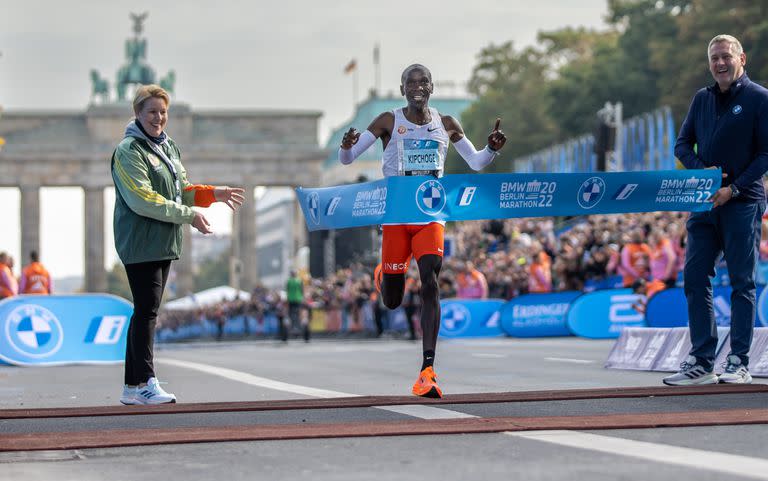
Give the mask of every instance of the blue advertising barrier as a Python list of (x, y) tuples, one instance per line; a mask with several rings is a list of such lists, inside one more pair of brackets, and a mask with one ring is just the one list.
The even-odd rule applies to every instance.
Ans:
[(133, 308), (129, 302), (119, 297), (106, 294), (87, 294), (67, 296), (19, 296), (0, 301), (0, 359), (8, 363), (18, 365), (56, 365), (72, 363), (103, 363), (120, 362), (124, 360), (126, 335)]
[[(670, 288), (656, 293), (648, 302), (646, 313), (646, 320), (649, 327), (683, 327), (688, 325), (688, 319), (687, 302), (683, 288)], [(731, 307), (730, 302), (732, 290), (731, 286), (715, 286), (713, 290), (713, 305), (716, 324), (720, 326), (730, 326)], [(755, 321), (757, 327), (768, 326), (768, 298), (765, 294), (766, 290), (764, 285), (757, 285), (756, 300), (757, 313)]]
[(499, 323), (499, 310), (506, 301), (499, 299), (471, 300), (467, 299), (447, 299), (441, 301), (441, 324), (439, 336), (446, 338), (489, 337), (495, 337), (503, 335)]
[(643, 297), (633, 293), (631, 289), (626, 289), (614, 289), (598, 291), (584, 294), (573, 301), (567, 315), (567, 325), (573, 334), (579, 336), (598, 339), (619, 337), (621, 330), (626, 327), (645, 327), (646, 323), (643, 315), (631, 307)]
[(518, 337), (570, 336), (571, 332), (566, 325), (566, 314), (573, 300), (582, 295), (582, 291), (567, 291), (563, 292), (542, 294), (526, 294), (515, 298), (506, 303), (500, 310), (500, 322), (502, 330), (509, 336)]
[[(273, 313), (267, 313), (260, 321), (252, 317), (240, 315), (232, 317), (226, 320), (221, 333), (226, 336), (267, 335), (278, 333), (278, 319)], [(157, 330), (156, 337), (156, 342), (172, 342), (193, 339), (216, 337), (219, 331), (217, 323), (208, 319), (203, 319), (197, 323), (184, 325), (173, 328), (167, 327), (162, 327)]]
[(595, 290), (608, 289), (623, 288), (623, 276), (619, 275), (613, 275), (603, 279), (597, 280), (590, 279), (585, 281), (584, 288), (584, 292), (590, 292)]
[(297, 194), (309, 230), (335, 229), (389, 223), (426, 222), (442, 220), (454, 221), (492, 219), (662, 211), (705, 211), (711, 208), (710, 196), (720, 187), (721, 175), (719, 170), (675, 170), (642, 172), (461, 174), (438, 178), (419, 176), (398, 176), (370, 182), (321, 188), (297, 188)]
[[(758, 291), (756, 297), (757, 301), (755, 306), (757, 311), (755, 325), (759, 327), (768, 327), (768, 286), (764, 285), (758, 285)], [(767, 370), (768, 366), (766, 366)]]

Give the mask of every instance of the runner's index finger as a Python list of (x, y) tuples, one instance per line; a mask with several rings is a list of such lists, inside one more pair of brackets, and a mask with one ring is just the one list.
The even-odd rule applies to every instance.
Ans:
[(497, 118), (495, 123), (494, 130), (494, 131), (498, 131), (499, 130), (500, 122), (501, 119), (499, 118)]

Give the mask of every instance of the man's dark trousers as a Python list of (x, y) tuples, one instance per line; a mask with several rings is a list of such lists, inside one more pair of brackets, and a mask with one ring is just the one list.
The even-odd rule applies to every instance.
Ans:
[(745, 202), (731, 200), (724, 205), (707, 212), (692, 213), (687, 223), (688, 238), (684, 274), (684, 289), (688, 306), (689, 326), (692, 344), (690, 355), (695, 356), (699, 365), (712, 370), (716, 352), (717, 333), (713, 308), (713, 298), (711, 278), (715, 274), (714, 265), (722, 252), (726, 261), (732, 289), (731, 302), (731, 353), (739, 356), (747, 367), (755, 319), (755, 277), (761, 230), (761, 221), (765, 206), (764, 202)]

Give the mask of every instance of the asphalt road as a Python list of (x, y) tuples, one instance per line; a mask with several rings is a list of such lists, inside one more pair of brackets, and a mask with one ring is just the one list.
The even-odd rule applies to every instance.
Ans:
[[(509, 478), (527, 479), (645, 479), (664, 480), (768, 479), (768, 446), (765, 425), (555, 432), (534, 431), (509, 433), (253, 441), (34, 452), (0, 453), (0, 480), (134, 480), (138, 478), (200, 480), (214, 479), (359, 480), (431, 479), (450, 480)], [(408, 395), (420, 364), (420, 344), (401, 340), (362, 341), (348, 340), (278, 343), (269, 341), (183, 344), (157, 347), (156, 370), (166, 389), (176, 394), (181, 402), (250, 401), (362, 395)], [(84, 431), (104, 429), (318, 423), (357, 423), (454, 417), (537, 416), (565, 416), (589, 414), (688, 412), (735, 408), (751, 409), (768, 408), (768, 399), (762, 394), (560, 401), (427, 406), (399, 406), (337, 409), (8, 420), (0, 420), (0, 436), (16, 433)], [(659, 385), (664, 374), (603, 369), (612, 341), (559, 338), (530, 340), (508, 339), (440, 341), (435, 367), (445, 394), (548, 390)], [(0, 367), (0, 409), (116, 405), (121, 391), (122, 365), (33, 368)]]

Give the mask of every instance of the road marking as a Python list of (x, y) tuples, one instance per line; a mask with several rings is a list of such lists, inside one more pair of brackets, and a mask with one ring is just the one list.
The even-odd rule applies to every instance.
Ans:
[(551, 443), (580, 449), (589, 450), (630, 457), (656, 462), (730, 474), (758, 479), (768, 480), (768, 460), (744, 456), (662, 444), (639, 441), (572, 431), (551, 430), (552, 431), (504, 432), (504, 434), (515, 437)]
[(545, 357), (544, 360), (556, 362), (562, 362), (578, 364), (590, 364), (595, 362), (596, 361), (569, 358), (549, 357)]
[(473, 357), (482, 358), (490, 358), (495, 359), (504, 358), (508, 356), (504, 354), (486, 353), (471, 353), (472, 358)]
[(358, 395), (309, 387), (277, 381), (243, 372), (230, 369), (192, 362), (168, 358), (161, 358), (160, 362), (184, 368), (196, 370), (225, 378), (246, 384), (286, 392), (313, 397), (323, 398), (346, 397), (357, 397)]
[[(360, 397), (360, 395), (315, 388), (278, 381), (227, 368), (169, 358), (161, 358), (159, 362), (179, 367), (196, 370), (246, 384), (269, 389), (312, 397), (325, 398), (348, 397)], [(471, 418), (476, 416), (456, 411), (422, 405), (406, 405), (402, 406), (371, 406), (375, 408), (398, 413), (422, 419), (438, 419)]]
[(376, 406), (380, 409), (423, 419), (447, 419), (470, 418), (477, 418), (478, 416), (473, 415), (460, 412), (423, 405), (401, 405), (397, 406)]

